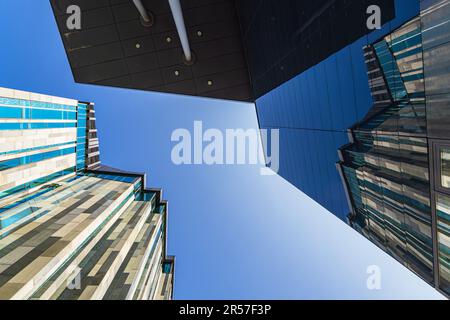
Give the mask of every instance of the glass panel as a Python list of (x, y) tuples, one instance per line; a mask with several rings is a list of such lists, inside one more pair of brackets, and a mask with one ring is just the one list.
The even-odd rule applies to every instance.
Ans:
[(85, 169), (86, 165), (86, 137), (87, 115), (87, 111), (88, 105), (79, 103), (77, 111), (77, 171), (81, 172)]
[(450, 196), (440, 195), (440, 193), (437, 197), (437, 201), (436, 208), (438, 219), (438, 231), (439, 253), (439, 266), (440, 288), (447, 293), (450, 294)]
[(32, 181), (7, 190), (3, 191), (0, 192), (0, 199), (7, 197), (16, 193), (18, 193), (24, 191), (28, 189), (31, 189), (36, 187), (47, 183), (55, 179), (71, 174), (75, 172), (75, 167), (72, 167), (52, 174), (48, 176), (38, 178), (38, 179)]
[(67, 148), (65, 149), (57, 150), (53, 151), (26, 156), (21, 157), (5, 161), (0, 161), (0, 171), (11, 169), (15, 167), (46, 160), (53, 158), (59, 157), (75, 153), (75, 148)]
[(445, 188), (450, 188), (450, 148), (442, 148), (441, 151), (440, 155), (441, 163), (441, 186)]

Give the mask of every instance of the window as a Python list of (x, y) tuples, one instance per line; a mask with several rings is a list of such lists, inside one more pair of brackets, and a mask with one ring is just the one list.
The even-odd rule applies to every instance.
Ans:
[(440, 173), (441, 187), (446, 188), (450, 188), (450, 147), (442, 147), (440, 151)]
[(450, 144), (446, 141), (439, 140), (431, 141), (433, 150), (432, 154), (434, 170), (434, 187), (435, 191), (446, 194), (450, 195)]
[(447, 293), (450, 293), (450, 197), (446, 195), (437, 194), (436, 203), (436, 210), (438, 221), (438, 228), (439, 268), (440, 284), (440, 288)]

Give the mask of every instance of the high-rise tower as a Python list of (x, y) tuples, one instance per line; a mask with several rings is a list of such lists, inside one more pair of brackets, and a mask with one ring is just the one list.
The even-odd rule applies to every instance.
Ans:
[(145, 184), (145, 175), (124, 172), (106, 167), (101, 165), (93, 104), (10, 89), (0, 88), (0, 299), (171, 299), (173, 290), (174, 258), (166, 256), (167, 214), (167, 202), (162, 200), (160, 190), (147, 190)]
[(363, 119), (349, 130), (350, 143), (340, 148), (338, 168), (342, 178), (350, 209), (349, 222), (353, 227), (446, 295), (450, 295), (450, 232), (450, 173), (449, 169), (450, 141), (449, 129), (450, 121), (450, 61), (448, 57), (450, 50), (449, 1), (425, 1), (420, 16), (410, 21), (378, 41), (366, 46), (364, 50), (373, 102), (373, 106)]

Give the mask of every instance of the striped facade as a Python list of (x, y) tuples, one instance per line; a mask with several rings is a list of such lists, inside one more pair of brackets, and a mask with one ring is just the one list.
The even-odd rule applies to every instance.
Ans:
[(364, 49), (365, 62), (368, 70), (369, 86), (371, 90), (371, 94), (374, 102), (374, 106), (379, 106), (383, 107), (387, 105), (393, 103), (386, 83), (384, 74), (379, 63), (377, 55), (373, 46), (365, 46)]
[[(373, 107), (361, 121), (349, 129), (350, 143), (339, 150), (340, 161), (337, 166), (341, 176), (351, 212), (348, 218), (350, 225), (444, 294), (450, 295), (450, 236), (450, 183), (450, 139), (448, 133), (436, 130), (438, 117), (440, 126), (449, 128), (450, 124), (450, 88), (448, 80), (450, 73), (450, 59), (445, 64), (433, 58), (430, 51), (442, 50), (450, 42), (450, 0), (430, 0), (424, 2), (421, 15), (405, 24), (390, 34), (364, 49), (373, 101)], [(435, 107), (432, 85), (441, 85), (443, 93), (438, 95), (441, 102), (439, 110)], [(430, 70), (436, 69), (436, 63), (440, 66), (433, 76)], [(435, 47), (430, 46), (430, 41), (435, 41)]]
[(0, 299), (172, 299), (174, 259), (166, 255), (167, 202), (161, 200), (161, 191), (145, 189), (145, 175), (106, 170), (101, 165), (93, 104), (8, 89), (0, 88)]
[(95, 113), (94, 104), (89, 104), (87, 111), (87, 123), (86, 127), (87, 131), (87, 136), (86, 159), (86, 167), (91, 170), (97, 168), (100, 164), (99, 140), (97, 135), (97, 131), (95, 121), (96, 120)]

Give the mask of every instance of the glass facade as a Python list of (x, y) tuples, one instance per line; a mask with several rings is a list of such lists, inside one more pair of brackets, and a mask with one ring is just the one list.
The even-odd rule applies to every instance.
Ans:
[(145, 190), (145, 175), (133, 174), (101, 166), (93, 105), (72, 100), (0, 88), (0, 190), (0, 299), (61, 299), (65, 300), (88, 299), (172, 299), (174, 259), (166, 255), (166, 233), (167, 205), (161, 198), (161, 191)]
[(9, 119), (7, 121), (0, 123), (0, 130), (17, 130), (32, 129), (55, 128), (71, 128), (75, 127), (76, 119), (76, 109), (71, 106), (63, 105), (52, 103), (45, 103), (20, 99), (8, 98), (0, 98), (0, 118)]
[(429, 136), (432, 138), (441, 139), (444, 137), (450, 137), (450, 127), (447, 122), (450, 116), (450, 26), (450, 6), (448, 1), (429, 0), (425, 2), (427, 5), (423, 10), (421, 16), (424, 31), (423, 34), (423, 41), (425, 68), (425, 80), (427, 104), (427, 121)]
[(439, 278), (441, 289), (445, 291), (446, 293), (450, 293), (450, 196), (447, 195), (437, 194), (436, 204), (438, 219), (438, 234), (439, 256)]
[(436, 219), (436, 245), (435, 260), (438, 265), (436, 269), (436, 284), (445, 294), (450, 295), (450, 283), (449, 264), (450, 260), (449, 223), (450, 185), (449, 177), (450, 125), (450, 1), (434, 0), (423, 1), (421, 17), (423, 32), (423, 47), (427, 124), (427, 132), (431, 146), (430, 162), (433, 167), (432, 172), (434, 176), (431, 190), (435, 206), (433, 210)]
[(85, 161), (86, 149), (87, 121), (87, 113), (88, 105), (79, 103), (77, 109), (77, 170), (84, 170), (86, 165)]
[(17, 186), (7, 190), (0, 192), (0, 200), (16, 194), (20, 192), (25, 192), (25, 191), (39, 187), (54, 180), (76, 173), (76, 168), (72, 167), (65, 170), (59, 171), (50, 175), (41, 177), (31, 181)]
[(280, 128), (280, 174), (293, 184), (391, 255), (426, 281), (449, 295), (449, 269), (448, 207), (450, 194), (450, 0), (412, 1), (396, 8), (396, 18), (379, 30), (364, 37), (258, 99), (257, 108), (260, 125), (263, 129)]
[(352, 203), (352, 214), (350, 218), (350, 224), (384, 249), (413, 269), (428, 282), (432, 282), (433, 256), (432, 248), (431, 215), (430, 196), (428, 170), (428, 157), (426, 145), (426, 139), (373, 134), (368, 132), (355, 132), (355, 139), (353, 144), (341, 150), (343, 157), (342, 167)]
[[(280, 175), (345, 222), (349, 211), (349, 207), (339, 173), (336, 171), (335, 164), (339, 159), (336, 151), (339, 147), (348, 142), (347, 129), (365, 117), (373, 103), (368, 85), (368, 76), (363, 48), (383, 36), (389, 34), (406, 22), (417, 16), (420, 10), (418, 1), (408, 1), (407, 5), (402, 5), (400, 1), (396, 1), (395, 19), (384, 25), (382, 29), (363, 37), (263, 96), (256, 101), (259, 124), (262, 129), (280, 129)], [(289, 64), (284, 69), (289, 70)]]
[(0, 171), (11, 169), (19, 166), (34, 163), (52, 158), (66, 155), (75, 153), (75, 147), (70, 147), (72, 148), (68, 148), (60, 150), (41, 153), (28, 156), (24, 156), (17, 158), (11, 159), (13, 160), (0, 161)]
[(74, 131), (77, 125), (77, 107), (69, 104), (64, 101), (52, 102), (35, 99), (27, 99), (20, 97), (0, 97), (0, 137), (2, 141), (0, 148), (0, 171), (4, 177), (0, 183), (0, 199), (6, 198), (15, 194), (36, 188), (43, 184), (56, 178), (75, 173), (75, 163), (71, 160), (76, 151), (76, 138)]
[[(364, 119), (350, 129), (351, 143), (341, 147), (339, 165), (351, 208), (349, 219), (351, 225), (424, 279), (438, 288), (444, 293), (450, 294), (449, 281), (449, 245), (448, 230), (450, 199), (449, 162), (450, 156), (449, 135), (439, 128), (443, 124), (448, 127), (450, 123), (450, 118), (445, 115), (445, 107), (439, 111), (439, 122), (435, 122), (435, 106), (436, 85), (443, 89), (450, 76), (449, 64), (430, 56), (430, 51), (434, 51), (441, 41), (448, 42), (450, 29), (446, 29), (442, 14), (449, 11), (450, 1), (424, 1), (420, 16), (408, 22), (398, 29), (365, 49), (369, 76), (376, 73), (377, 77), (368, 77), (374, 104)], [(439, 76), (430, 72), (438, 64), (440, 69)], [(432, 83), (439, 77), (439, 84)], [(380, 97), (380, 90), (387, 94)]]
[(441, 177), (440, 175), (441, 182), (441, 187), (450, 189), (450, 148), (443, 148), (440, 153), (440, 157), (441, 161), (440, 165), (441, 167)]

